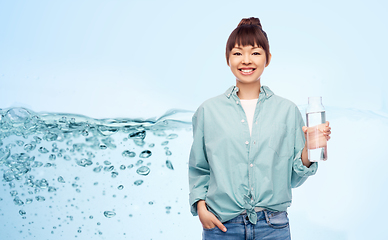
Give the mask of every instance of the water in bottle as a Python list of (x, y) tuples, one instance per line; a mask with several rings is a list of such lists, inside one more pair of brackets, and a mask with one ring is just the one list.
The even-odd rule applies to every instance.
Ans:
[(310, 162), (324, 161), (327, 160), (327, 142), (326, 138), (323, 134), (323, 130), (325, 127), (326, 119), (325, 114), (325, 110), (322, 104), (322, 97), (309, 97), (308, 102), (309, 104), (306, 110), (306, 117), (307, 127), (309, 127), (307, 134), (308, 158)]

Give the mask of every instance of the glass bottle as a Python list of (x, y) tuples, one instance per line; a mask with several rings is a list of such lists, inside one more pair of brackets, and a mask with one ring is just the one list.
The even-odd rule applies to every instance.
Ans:
[(308, 106), (306, 110), (306, 121), (308, 129), (307, 134), (307, 139), (308, 158), (310, 162), (324, 161), (327, 160), (327, 142), (326, 138), (323, 134), (323, 130), (326, 125), (326, 119), (324, 106), (322, 104), (322, 97), (308, 97)]

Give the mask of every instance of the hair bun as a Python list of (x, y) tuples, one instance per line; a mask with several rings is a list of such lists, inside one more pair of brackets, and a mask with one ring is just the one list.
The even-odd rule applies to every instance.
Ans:
[(262, 27), (262, 26), (259, 19), (254, 17), (249, 17), (251, 18), (243, 18), (240, 22), (237, 27), (241, 26), (242, 25), (255, 25), (260, 27), (261, 29)]

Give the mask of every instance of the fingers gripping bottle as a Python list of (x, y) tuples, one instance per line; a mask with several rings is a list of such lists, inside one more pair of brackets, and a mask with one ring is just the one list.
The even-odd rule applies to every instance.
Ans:
[(322, 97), (308, 97), (308, 106), (306, 110), (306, 121), (308, 129), (307, 134), (307, 139), (308, 158), (310, 162), (324, 161), (327, 160), (327, 142), (326, 138), (323, 134), (323, 130), (325, 127), (326, 123), (325, 110), (322, 104)]

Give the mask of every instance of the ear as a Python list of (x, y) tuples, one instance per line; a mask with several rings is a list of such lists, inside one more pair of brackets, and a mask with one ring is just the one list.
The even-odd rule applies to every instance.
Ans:
[(268, 63), (267, 61), (265, 68), (266, 67), (270, 64), (272, 56), (272, 54), (270, 54), (268, 59)]

